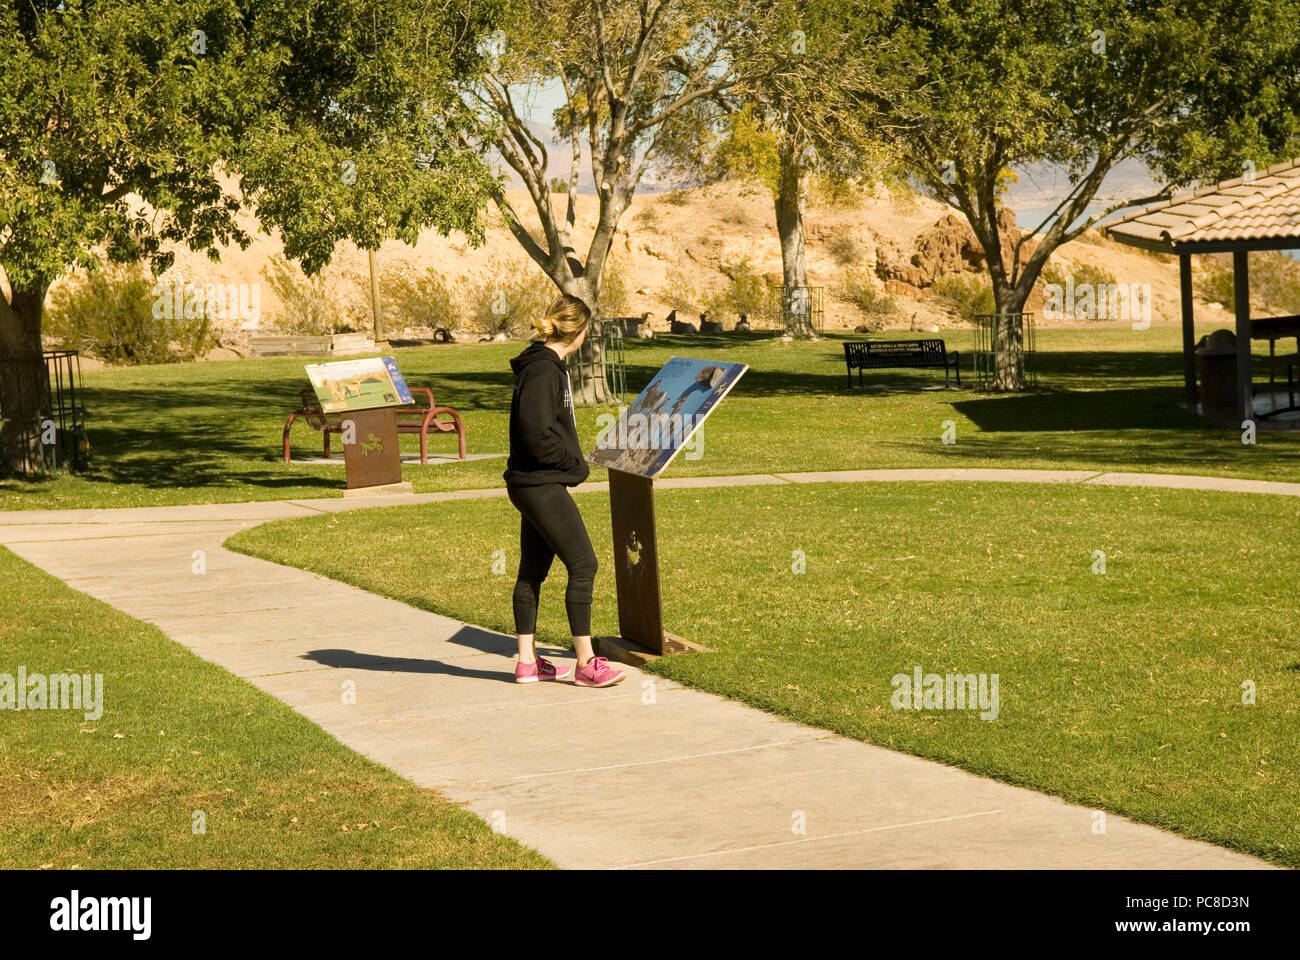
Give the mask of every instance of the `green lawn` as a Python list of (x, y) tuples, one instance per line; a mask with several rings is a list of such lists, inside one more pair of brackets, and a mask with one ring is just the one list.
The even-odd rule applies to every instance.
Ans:
[[(652, 669), (669, 677), (820, 727), (1111, 811), (1293, 866), (1300, 866), (1300, 639), (1297, 635), (1295, 571), (1300, 568), (1300, 504), (1293, 498), (1140, 489), (945, 483), (937, 484), (839, 484), (659, 491), (657, 504), (668, 628), (714, 651), (660, 659)], [(512, 575), (491, 574), (494, 549), (517, 559), (517, 517), (502, 499), (377, 510), (272, 523), (239, 534), (230, 543), (237, 550), (312, 570), (418, 606), (509, 632)], [(898, 711), (890, 708), (891, 678), (918, 666), (928, 673), (998, 673), (1001, 715), (991, 722), (962, 711)], [(606, 496), (586, 493), (579, 498), (602, 562), (593, 621), (598, 634), (617, 632)], [(562, 570), (544, 593), (541, 638), (563, 644)], [(791, 572), (796, 549), (806, 554), (806, 573)], [(1091, 572), (1097, 550), (1106, 554), (1105, 574)], [(1254, 684), (1257, 703), (1243, 704), (1243, 684)]]
[[(280, 702), (165, 638), (159, 631), (67, 587), (0, 548), (0, 645), (6, 654), (0, 672), (103, 674), (104, 710), (99, 720), (86, 720), (84, 710), (0, 711), (0, 868), (536, 868), (550, 866), (540, 855), (493, 831), (479, 819), (356, 754)], [(195, 811), (203, 811), (206, 833), (194, 833)]]
[[(1182, 394), (1178, 330), (1166, 327), (1141, 331), (1107, 328), (1045, 330), (1039, 333), (1041, 391), (1008, 396), (928, 389), (942, 383), (941, 371), (880, 370), (866, 376), (867, 390), (847, 388), (840, 336), (814, 345), (785, 343), (767, 334), (659, 338), (653, 341), (628, 341), (629, 382), (636, 391), (672, 353), (746, 362), (753, 368), (706, 425), (702, 459), (678, 459), (670, 470), (674, 476), (884, 467), (981, 466), (1189, 472), (1300, 481), (1300, 436), (1261, 434), (1256, 447), (1243, 446), (1237, 432), (1211, 428), (1175, 407)], [(0, 481), (0, 508), (92, 507), (336, 496), (343, 486), (342, 467), (283, 465), (279, 456), (282, 424), (306, 381), (301, 358), (114, 369), (85, 374), (94, 465), (88, 474), (44, 482)], [(439, 402), (455, 406), (465, 418), (470, 452), (505, 453), (511, 382), (508, 361), (522, 346), (514, 343), (394, 350), (409, 383), (432, 387)], [(405, 470), (418, 492), (501, 485), (502, 458)], [(302, 455), (319, 453), (320, 437), (303, 426), (295, 426), (295, 451)], [(598, 409), (580, 409), (577, 418), (586, 443), (594, 446)], [(950, 349), (969, 349), (969, 332), (946, 332)], [(956, 444), (939, 442), (947, 420), (956, 426)], [(455, 451), (451, 438), (434, 440), (434, 451)]]

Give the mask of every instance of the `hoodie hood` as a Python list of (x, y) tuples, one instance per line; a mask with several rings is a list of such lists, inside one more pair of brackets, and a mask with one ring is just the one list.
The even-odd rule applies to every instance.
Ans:
[(556, 365), (567, 374), (567, 366), (561, 358), (542, 341), (534, 341), (520, 354), (510, 361), (511, 368), (517, 376), (527, 367), (534, 363), (550, 361)]

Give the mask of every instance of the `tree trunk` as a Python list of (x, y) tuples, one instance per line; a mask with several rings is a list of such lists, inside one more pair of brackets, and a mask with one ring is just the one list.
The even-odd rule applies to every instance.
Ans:
[(805, 172), (799, 160), (797, 147), (790, 146), (780, 149), (780, 176), (775, 201), (776, 222), (782, 253), (783, 273), (782, 308), (784, 325), (787, 335), (806, 339), (815, 338), (807, 280), (805, 241), (803, 218), (804, 180)]
[(1023, 307), (1028, 296), (1006, 285), (995, 283), (995, 297), (997, 316), (991, 338), (991, 345), (993, 352), (992, 389), (999, 391), (1017, 391), (1025, 389)]
[[(598, 305), (598, 279), (593, 282), (585, 283), (570, 292), (584, 301), (591, 311), (592, 315), (586, 339), (582, 346), (571, 358), (571, 369), (576, 372), (571, 385), (575, 404), (584, 406), (603, 405), (617, 402), (618, 398), (613, 394), (606, 370), (604, 346), (602, 341), (603, 324)], [(599, 278), (599, 271), (587, 275)]]
[(586, 341), (574, 356), (573, 362), (576, 369), (576, 381), (572, 386), (575, 404), (586, 406), (607, 404), (617, 402), (608, 379), (602, 338), (603, 324), (598, 315), (593, 314)]
[(49, 379), (42, 349), (41, 327), (46, 287), (42, 285), (34, 289), (14, 289), (10, 303), (0, 293), (0, 415), (3, 419), (0, 438), (3, 459), (0, 470), (11, 475), (32, 475), (44, 471), (44, 458), (41, 442), (44, 424), (50, 416)]

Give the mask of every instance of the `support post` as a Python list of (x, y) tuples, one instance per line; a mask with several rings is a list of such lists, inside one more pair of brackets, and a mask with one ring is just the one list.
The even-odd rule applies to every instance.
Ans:
[(663, 626), (657, 543), (653, 502), (653, 479), (610, 468), (609, 479), (614, 562), (620, 637), (615, 639), (602, 638), (602, 653), (627, 662), (641, 662), (664, 653), (698, 651), (702, 648), (664, 630)]
[(1191, 268), (1191, 255), (1187, 253), (1179, 253), (1179, 260), (1181, 313), (1185, 388), (1185, 396), (1188, 409), (1195, 414), (1197, 407), (1197, 394), (1194, 331), (1194, 307)]
[(609, 470), (609, 484), (619, 624), (621, 638), (657, 655), (664, 653), (662, 614), (658, 566), (658, 556), (653, 504), (653, 479), (616, 470)]
[(1233, 251), (1234, 287), (1234, 304), (1236, 324), (1236, 360), (1238, 399), (1238, 411), (1241, 421), (1254, 420), (1251, 350), (1252, 345), (1249, 294), (1249, 279), (1248, 252), (1244, 250)]

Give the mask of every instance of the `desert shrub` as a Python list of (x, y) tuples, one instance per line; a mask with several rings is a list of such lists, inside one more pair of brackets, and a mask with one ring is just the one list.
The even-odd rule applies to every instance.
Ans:
[(1096, 287), (1115, 284), (1116, 280), (1113, 274), (1101, 267), (1082, 263), (1071, 265), (1068, 270), (1060, 264), (1050, 261), (1041, 272), (1041, 279), (1044, 284), (1055, 284), (1065, 287), (1068, 276), (1072, 276), (1075, 287), (1087, 284)]
[(939, 278), (930, 288), (931, 294), (960, 317), (969, 318), (977, 314), (989, 314), (995, 312), (996, 308), (991, 282), (981, 275), (969, 273), (955, 273)]
[(1230, 267), (1211, 260), (1207, 268), (1202, 274), (1198, 284), (1201, 294), (1208, 300), (1230, 308), (1234, 301), (1234, 279), (1233, 272)]
[(828, 250), (834, 260), (842, 266), (849, 266), (855, 264), (859, 261), (861, 254), (858, 243), (850, 234), (836, 234), (828, 245)]
[(658, 223), (658, 214), (657, 209), (653, 206), (647, 205), (635, 216), (634, 221), (642, 226), (653, 229)]
[(568, 179), (561, 177), (552, 177), (549, 182), (549, 188), (552, 193), (565, 194), (569, 193), (569, 183)]
[(452, 285), (447, 282), (440, 271), (430, 266), (424, 272), (412, 275), (406, 271), (391, 269), (384, 272), (385, 309), (393, 328), (408, 327), (425, 327), (453, 329), (461, 323), (459, 299)]
[(164, 288), (139, 264), (123, 265), (107, 264), (89, 273), (84, 282), (60, 285), (52, 293), (44, 324), (46, 332), (59, 341), (65, 349), (75, 349), (114, 363), (140, 364), (192, 359), (215, 347), (218, 337), (204, 296), (190, 296), (177, 317), (159, 296)]
[(739, 260), (724, 264), (720, 268), (728, 280), (724, 289), (708, 298), (706, 308), (715, 320), (725, 314), (745, 315), (752, 318), (779, 313), (779, 293), (769, 288), (763, 276), (757, 272), (746, 257)]
[(528, 332), (533, 318), (540, 315), (557, 294), (556, 286), (530, 261), (522, 261), (494, 255), (484, 269), (462, 281), (459, 292), (465, 318), (471, 328), (484, 335), (503, 333), (511, 337), (521, 336)]
[[(1251, 301), (1263, 311), (1283, 315), (1300, 314), (1300, 262), (1278, 251), (1252, 252), (1248, 263)], [(1199, 285), (1202, 295), (1210, 300), (1231, 308), (1235, 297), (1235, 282), (1231, 263), (1211, 260), (1208, 268), (1202, 275)]]
[(602, 316), (617, 317), (625, 315), (629, 305), (629, 293), (627, 279), (619, 259), (611, 255), (607, 257), (602, 272), (599, 290), (599, 311)]
[(679, 189), (667, 192), (664, 196), (665, 201), (676, 206), (682, 206), (687, 204), (690, 200), (689, 194), (685, 190)]
[(1075, 285), (1088, 284), (1095, 288), (1108, 285), (1112, 285), (1117, 282), (1115, 276), (1103, 267), (1087, 264), (1076, 264), (1072, 270)]
[(698, 308), (698, 294), (690, 280), (680, 268), (670, 267), (666, 274), (664, 286), (658, 291), (658, 298), (665, 303), (672, 309), (684, 313), (696, 313)]
[(358, 280), (339, 269), (326, 268), (314, 276), (307, 276), (298, 266), (281, 255), (274, 255), (261, 272), (280, 301), (280, 309), (271, 316), (274, 326), (283, 332), (313, 336), (360, 332), (368, 328), (366, 303), (359, 293)]
[(1270, 312), (1287, 315), (1300, 314), (1300, 262), (1278, 251), (1251, 253), (1249, 267), (1252, 290)]
[(845, 271), (842, 288), (842, 296), (845, 301), (854, 304), (865, 314), (877, 317), (893, 314), (897, 309), (897, 303), (882, 286), (878, 285), (873, 279), (870, 271), (856, 266)]

